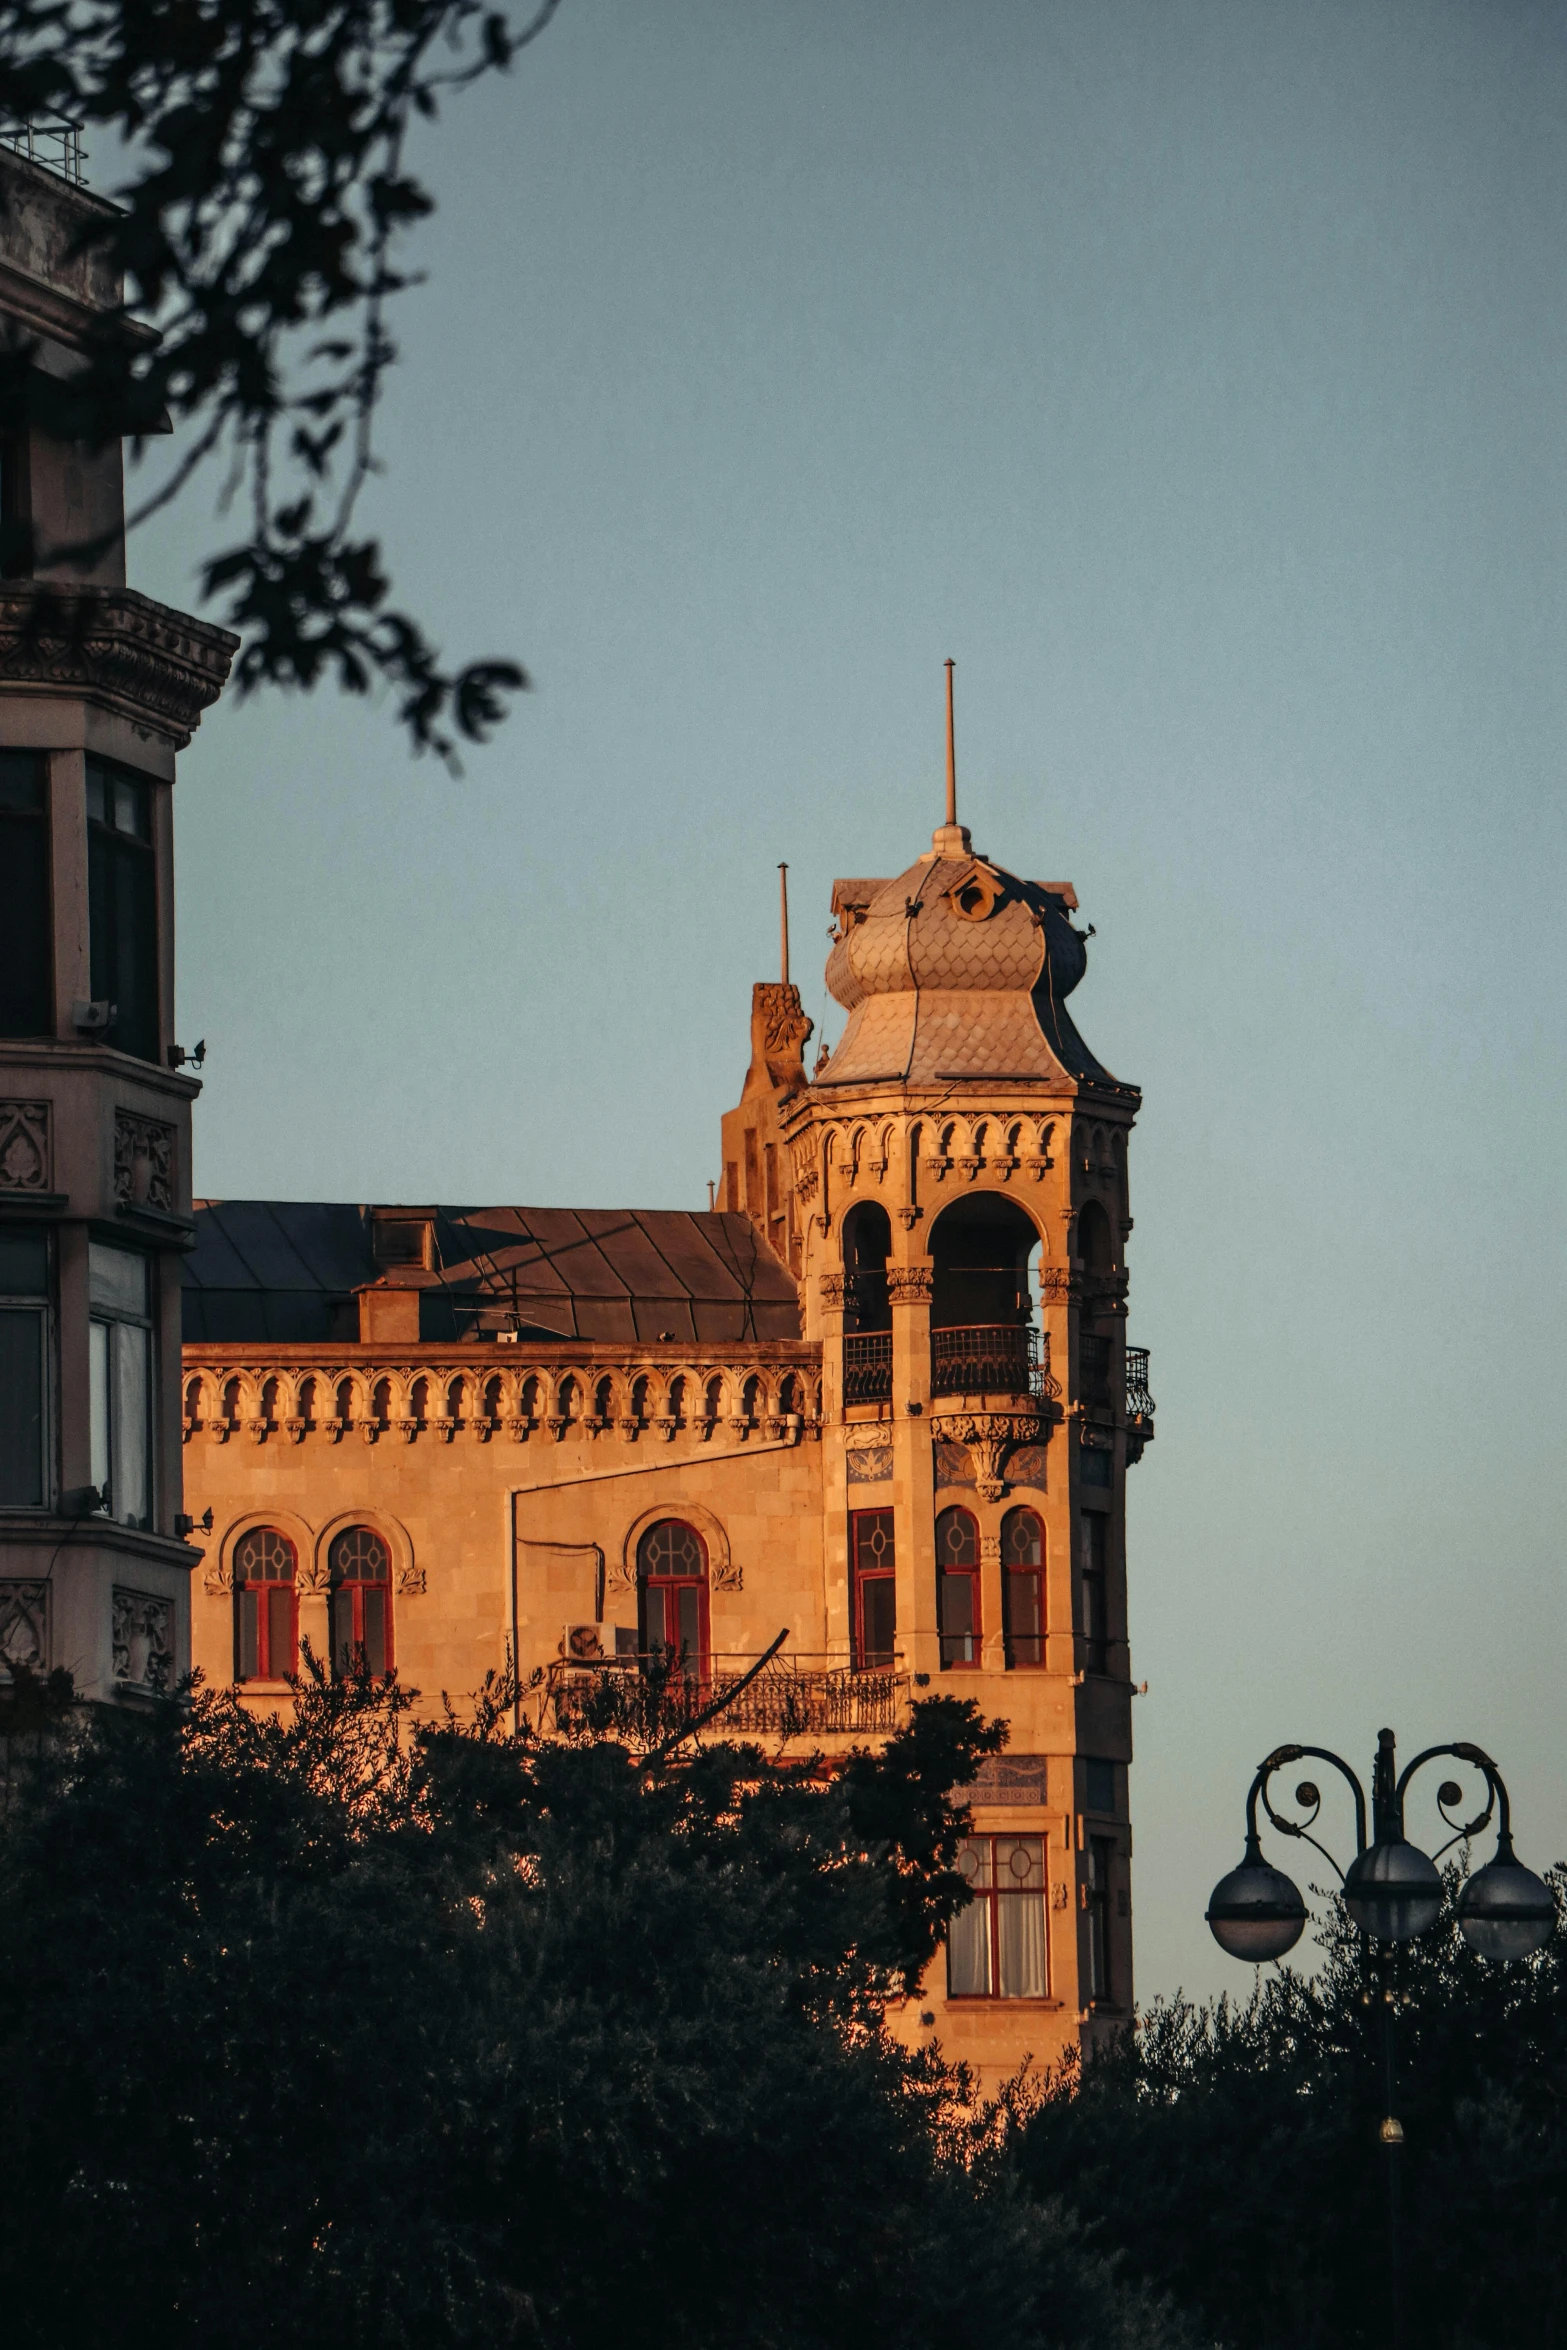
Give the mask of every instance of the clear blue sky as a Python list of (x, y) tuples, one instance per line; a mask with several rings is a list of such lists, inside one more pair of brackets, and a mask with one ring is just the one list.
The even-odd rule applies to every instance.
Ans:
[[(1364, 1760), (1384, 1718), (1407, 1742), (1473, 1736), (1510, 1772), (1525, 1857), (1567, 1856), (1562, 1719), (1563, 591), (1567, 15), (1560, 6), (1426, 0), (836, 0), (573, 0), (511, 78), (456, 102), (422, 151), (442, 207), (418, 247), (429, 282), (403, 304), (377, 508), (406, 594), (455, 653), (519, 652), (538, 685), (460, 783), (408, 759), (386, 715), (332, 698), (221, 709), (185, 760), (178, 798), (181, 1032), (211, 1043), (197, 1130), (197, 1188), (216, 1194), (700, 1205), (745, 1061), (749, 984), (773, 973), (775, 861), (792, 861), (797, 969), (817, 1019), (831, 876), (900, 869), (939, 814), (941, 657), (959, 660), (962, 809), (984, 849), (1036, 878), (1071, 878), (1098, 933), (1075, 1009), (1095, 1050), (1146, 1093), (1133, 1153), (1132, 1338), (1152, 1346), (1159, 1440), (1129, 1483), (1138, 1764), (1133, 1778), (1139, 1989), (1245, 1987), (1200, 1922), (1207, 1888), (1237, 1854), (1247, 1768), (1282, 1737), (1336, 1742)], [(139, 544), (138, 584), (182, 604), (210, 525), (199, 499)]]

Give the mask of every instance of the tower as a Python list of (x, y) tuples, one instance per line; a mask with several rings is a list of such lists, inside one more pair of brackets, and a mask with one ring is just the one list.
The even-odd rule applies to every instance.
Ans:
[[(977, 1902), (955, 1925), (946, 1983), (924, 1991), (946, 2041), (985, 2063), (1061, 2043), (1131, 2004), (1129, 1769), (1132, 1747), (1125, 1561), (1125, 1475), (1153, 1434), (1146, 1354), (1126, 1347), (1127, 1144), (1141, 1096), (1102, 1067), (1079, 1036), (1066, 1006), (1087, 965), (1071, 885), (1023, 880), (976, 850), (956, 815), (949, 672), (949, 806), (928, 850), (896, 878), (838, 880), (827, 987), (850, 1016), (838, 1045), (811, 1081), (776, 1096), (798, 1244), (804, 1335), (822, 1344), (824, 1558), (829, 1638), (863, 1666), (900, 1665), (918, 1689), (963, 1695), (1010, 1721), (1010, 1748), (974, 1790), (976, 1832), (965, 1855)], [(1008, 1911), (1009, 1879), (1048, 1884), (1047, 1950), (1020, 1943), (1022, 1909)], [(1024, 2011), (1042, 2004), (1068, 2012), (1055, 2024)]]
[(92, 338), (119, 310), (123, 288), (81, 235), (111, 209), (81, 186), (73, 133), (61, 133), (59, 171), (0, 147), (0, 342), (5, 400), (0, 417), (0, 1137), (0, 1662), (69, 1669), (84, 1695), (151, 1698), (172, 1686), (189, 1661), (188, 1576), (197, 1556), (183, 1541), (180, 1423), (180, 1255), (191, 1241), (190, 1105), (199, 1088), (174, 1037), (172, 789), (176, 755), (221, 689), (238, 640), (125, 587), (121, 444), (75, 440), (66, 403)]

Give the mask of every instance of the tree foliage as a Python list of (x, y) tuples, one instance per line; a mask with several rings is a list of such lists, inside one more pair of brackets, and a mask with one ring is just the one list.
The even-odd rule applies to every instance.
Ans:
[[(1343, 2350), (1388, 2339), (1388, 2285), (1380, 2014), (1355, 1935), (1338, 1909), (1324, 1928), (1326, 1964), (1313, 1981), (1284, 1969), (1262, 1978), (1244, 2003), (1158, 2004), (1101, 2059), (1063, 2073), (1022, 2134), (1019, 2172), (1037, 2195), (1068, 2193), (1093, 2225), (1093, 2240), (1122, 2252), (1129, 2270), (1177, 2299), (1237, 2350)], [(1406, 2132), (1402, 2193), (1407, 2338), (1428, 2350), (1501, 2350), (1560, 2341), (1567, 2298), (1567, 1948), (1560, 1934), (1531, 1961), (1500, 1966), (1478, 1959), (1457, 1931), (1452, 1906), (1462, 1878), (1449, 1871), (1441, 1923), (1400, 1955), (1397, 2112)], [(1559, 1909), (1567, 1909), (1567, 1871), (1551, 1871)]]
[(178, 494), (198, 468), (215, 460), (246, 527), (204, 565), (203, 584), (244, 639), (235, 674), (241, 692), (266, 682), (310, 688), (325, 674), (356, 693), (388, 682), (414, 744), (452, 757), (456, 737), (480, 738), (527, 677), (513, 660), (482, 660), (449, 670), (414, 619), (393, 607), (382, 545), (356, 528), (356, 504), (374, 468), (374, 413), (396, 353), (387, 325), (388, 302), (411, 282), (399, 255), (404, 234), (433, 208), (429, 190), (406, 164), (409, 131), (455, 90), (510, 63), (550, 23), (557, 0), (215, 0), (14, 0), (0, 15), (0, 109), (20, 120), (62, 116), (125, 143), (131, 161), (114, 216), (95, 224), (91, 237), (127, 281), (128, 305), (162, 329), (156, 348), (126, 339), (118, 317), (105, 317), (72, 405), (83, 438), (155, 429), (163, 412), (189, 429), (183, 455), (142, 513)]
[(134, 2331), (173, 2345), (565, 2345), (963, 2350), (1175, 2350), (1179, 2329), (1010, 2176), (999, 2117), (961, 2102), (962, 2082), (893, 2041), (882, 2016), (936, 1946), (964, 1817), (953, 1798), (998, 1734), (953, 1700), (923, 1704), (885, 1751), (827, 1779), (724, 1744), (661, 1760), (510, 1735), (494, 1689), (474, 1723), (415, 1728), (396, 1686), (309, 1679), (289, 1724), (249, 1717), (231, 1696), (199, 1695), (189, 1716), (18, 1727), (0, 1827), (0, 2240), (9, 2338), (19, 2350)]

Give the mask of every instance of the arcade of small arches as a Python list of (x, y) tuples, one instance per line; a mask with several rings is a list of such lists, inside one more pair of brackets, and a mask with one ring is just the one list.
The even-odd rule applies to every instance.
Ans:
[(772, 1442), (820, 1436), (821, 1384), (813, 1357), (800, 1365), (657, 1366), (604, 1369), (589, 1363), (493, 1368), (263, 1368), (210, 1365), (189, 1370), (184, 1383), (183, 1422), (186, 1441), (204, 1431), (220, 1443), (242, 1434), (259, 1443), (275, 1438), (298, 1443), (317, 1433), (336, 1441), (353, 1431), (372, 1442), (384, 1436), (450, 1441), (463, 1431), (475, 1439), (594, 1436), (613, 1430), (626, 1442), (648, 1435), (672, 1439), (684, 1432), (704, 1442), (721, 1426), (742, 1442), (756, 1431)]

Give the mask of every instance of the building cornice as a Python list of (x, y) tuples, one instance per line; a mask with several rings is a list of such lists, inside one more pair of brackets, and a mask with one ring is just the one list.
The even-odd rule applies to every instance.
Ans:
[(82, 695), (136, 725), (167, 737), (177, 750), (186, 747), (202, 715), (220, 695), (241, 640), (233, 634), (123, 587), (19, 581), (0, 584), (0, 694)]

